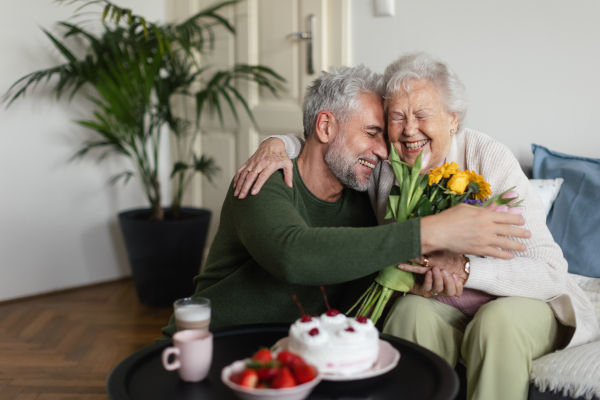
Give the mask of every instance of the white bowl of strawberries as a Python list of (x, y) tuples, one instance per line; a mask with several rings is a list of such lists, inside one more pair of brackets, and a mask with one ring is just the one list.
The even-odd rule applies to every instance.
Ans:
[(317, 370), (314, 366), (308, 364), (299, 356), (285, 350), (273, 355), (269, 349), (264, 348), (255, 353), (252, 358), (236, 361), (223, 369), (221, 373), (221, 379), (224, 384), (233, 390), (238, 397), (243, 400), (301, 400), (306, 398), (312, 390), (321, 380)]

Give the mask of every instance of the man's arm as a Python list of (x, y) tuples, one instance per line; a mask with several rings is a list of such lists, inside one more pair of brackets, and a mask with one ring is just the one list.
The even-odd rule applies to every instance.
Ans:
[(230, 199), (238, 236), (246, 248), (258, 263), (276, 277), (290, 283), (306, 285), (324, 285), (350, 281), (372, 273), (391, 265), (419, 256), (421, 252), (419, 219), (384, 226), (359, 228), (344, 227), (334, 228), (316, 228), (308, 226), (291, 201), (292, 192), (283, 185), (266, 185), (259, 196), (253, 196), (240, 200), (234, 197)]

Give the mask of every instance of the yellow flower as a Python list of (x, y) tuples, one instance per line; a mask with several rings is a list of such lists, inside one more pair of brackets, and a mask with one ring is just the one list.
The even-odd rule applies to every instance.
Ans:
[(434, 183), (439, 183), (442, 178), (448, 178), (454, 174), (458, 170), (459, 166), (457, 163), (453, 162), (451, 163), (446, 163), (440, 167), (435, 168), (430, 170), (429, 177), (429, 181), (428, 183), (430, 187)]
[(482, 176), (473, 171), (468, 171), (471, 175), (471, 181), (479, 186), (479, 193), (474, 193), (474, 199), (485, 201), (491, 195), (491, 191), (490, 184), (486, 182)]
[(469, 183), (471, 179), (471, 173), (468, 171), (461, 171), (459, 170), (454, 173), (450, 179), (447, 184), (447, 188), (453, 192), (459, 194), (463, 194)]
[(428, 185), (431, 186), (435, 183), (436, 185), (440, 182), (442, 178), (442, 174), (439, 167), (430, 170), (429, 176), (429, 180)]

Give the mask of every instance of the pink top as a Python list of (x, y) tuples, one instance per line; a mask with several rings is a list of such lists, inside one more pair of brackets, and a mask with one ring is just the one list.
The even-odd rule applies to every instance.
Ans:
[(472, 318), (481, 306), (497, 298), (496, 296), (474, 289), (465, 288), (460, 297), (450, 297), (436, 296), (435, 299), (442, 303), (449, 305), (457, 309), (470, 318)]

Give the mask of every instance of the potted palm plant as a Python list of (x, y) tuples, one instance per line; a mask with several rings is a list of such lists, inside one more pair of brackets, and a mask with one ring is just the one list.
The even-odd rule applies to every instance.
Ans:
[[(107, 0), (69, 0), (82, 3), (82, 7), (102, 5), (102, 34), (96, 35), (79, 23), (59, 22), (64, 31), (62, 40), (44, 30), (49, 39), (67, 61), (62, 65), (28, 74), (13, 84), (3, 98), (9, 105), (41, 81), (53, 86), (58, 99), (67, 92), (71, 99), (83, 86), (90, 86), (96, 91), (90, 100), (96, 105), (92, 118), (75, 122), (92, 130), (94, 136), (84, 142), (73, 158), (97, 152), (100, 160), (111, 154), (130, 159), (130, 168), (112, 177), (112, 183), (134, 177), (139, 180), (149, 203), (149, 208), (128, 211), (118, 214), (140, 302), (154, 306), (169, 306), (174, 299), (186, 296), (193, 291), (192, 279), (199, 271), (210, 218), (210, 210), (182, 207), (183, 196), (194, 175), (199, 172), (209, 179), (220, 170), (213, 158), (194, 153), (194, 144), (199, 140), (201, 119), (205, 114), (218, 115), (220, 122), (224, 123), (223, 111), (226, 107), (237, 121), (239, 106), (254, 120), (245, 98), (236, 87), (236, 80), (249, 80), (277, 95), (282, 89), (283, 78), (265, 66), (240, 64), (226, 70), (216, 70), (199, 65), (198, 56), (214, 49), (214, 29), (221, 26), (234, 35), (234, 27), (217, 12), (241, 0), (226, 1), (206, 9), (177, 24), (150, 23), (140, 16)], [(159, 149), (165, 134), (173, 134), (175, 144), (171, 172), (172, 197), (170, 207), (164, 208), (161, 192)], [(179, 98), (195, 103), (195, 122), (176, 113), (173, 104)], [(78, 57), (68, 48), (68, 37), (81, 37), (89, 46), (85, 57)]]

